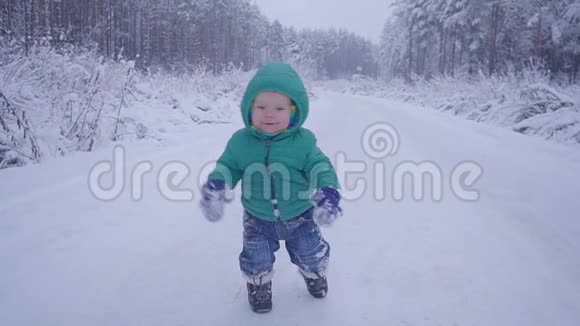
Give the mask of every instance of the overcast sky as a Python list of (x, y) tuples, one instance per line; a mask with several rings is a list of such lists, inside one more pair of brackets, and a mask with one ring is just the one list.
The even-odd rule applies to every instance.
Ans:
[(370, 39), (375, 42), (378, 42), (383, 25), (386, 18), (389, 14), (389, 4), (392, 0), (254, 0), (260, 8), (262, 13), (272, 20), (277, 19), (285, 26), (294, 26), (298, 28), (309, 27), (319, 27), (323, 28), (332, 27), (344, 27), (350, 31)]

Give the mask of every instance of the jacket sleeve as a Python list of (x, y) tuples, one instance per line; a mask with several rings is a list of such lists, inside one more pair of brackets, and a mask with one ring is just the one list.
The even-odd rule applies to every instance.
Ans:
[(243, 173), (238, 164), (232, 143), (233, 141), (233, 136), (228, 143), (225, 150), (222, 154), (217, 161), (216, 168), (212, 171), (208, 177), (208, 179), (224, 180), (231, 189), (235, 188), (235, 187), (241, 178)]
[(318, 189), (325, 186), (331, 186), (338, 189), (340, 188), (335, 170), (327, 156), (314, 143), (313, 147), (307, 156), (305, 167), (305, 174), (309, 178), (311, 186), (315, 184)]

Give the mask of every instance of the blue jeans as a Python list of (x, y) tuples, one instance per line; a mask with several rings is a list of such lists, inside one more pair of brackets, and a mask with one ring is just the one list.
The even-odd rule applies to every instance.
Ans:
[(271, 278), (275, 258), (274, 253), (280, 248), (279, 241), (285, 239), (285, 245), (292, 263), (298, 266), (303, 274), (315, 274), (320, 275), (325, 273), (328, 263), (330, 250), (330, 246), (323, 238), (318, 226), (313, 220), (312, 208), (293, 219), (288, 221), (271, 222), (262, 220), (251, 215), (247, 212), (244, 213), (243, 249), (239, 257), (240, 268), (250, 282), (259, 283)]

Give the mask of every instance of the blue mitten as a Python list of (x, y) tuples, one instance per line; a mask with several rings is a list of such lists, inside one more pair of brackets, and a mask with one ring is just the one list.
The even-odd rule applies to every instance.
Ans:
[(215, 222), (219, 220), (223, 217), (224, 207), (224, 203), (226, 202), (225, 193), (225, 180), (210, 180), (202, 187), (201, 191), (202, 197), (200, 202), (200, 206), (202, 210), (204, 217), (211, 222)]
[(313, 204), (314, 206), (313, 217), (316, 223), (321, 226), (328, 226), (332, 224), (338, 217), (342, 215), (342, 209), (339, 205), (340, 199), (341, 197), (338, 191), (333, 187), (322, 187), (316, 191), (312, 197)]

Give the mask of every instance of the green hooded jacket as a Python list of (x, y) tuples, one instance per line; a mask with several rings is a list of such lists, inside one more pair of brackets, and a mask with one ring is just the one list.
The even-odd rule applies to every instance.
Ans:
[[(218, 160), (215, 170), (209, 175), (209, 179), (223, 179), (232, 190), (242, 180), (242, 205), (251, 215), (267, 221), (286, 221), (297, 217), (312, 207), (310, 197), (315, 189), (325, 186), (339, 187), (335, 171), (327, 156), (323, 154), (316, 144), (316, 138), (311, 131), (301, 127), (307, 118), (309, 110), (308, 96), (302, 81), (296, 71), (288, 64), (277, 62), (271, 62), (260, 68), (248, 85), (242, 100), (241, 107), (242, 117), (246, 127), (237, 131), (230, 139), (225, 150)], [(279, 92), (289, 97), (297, 106), (296, 124), (275, 135), (266, 135), (251, 125), (251, 106), (257, 95), (265, 91)]]

